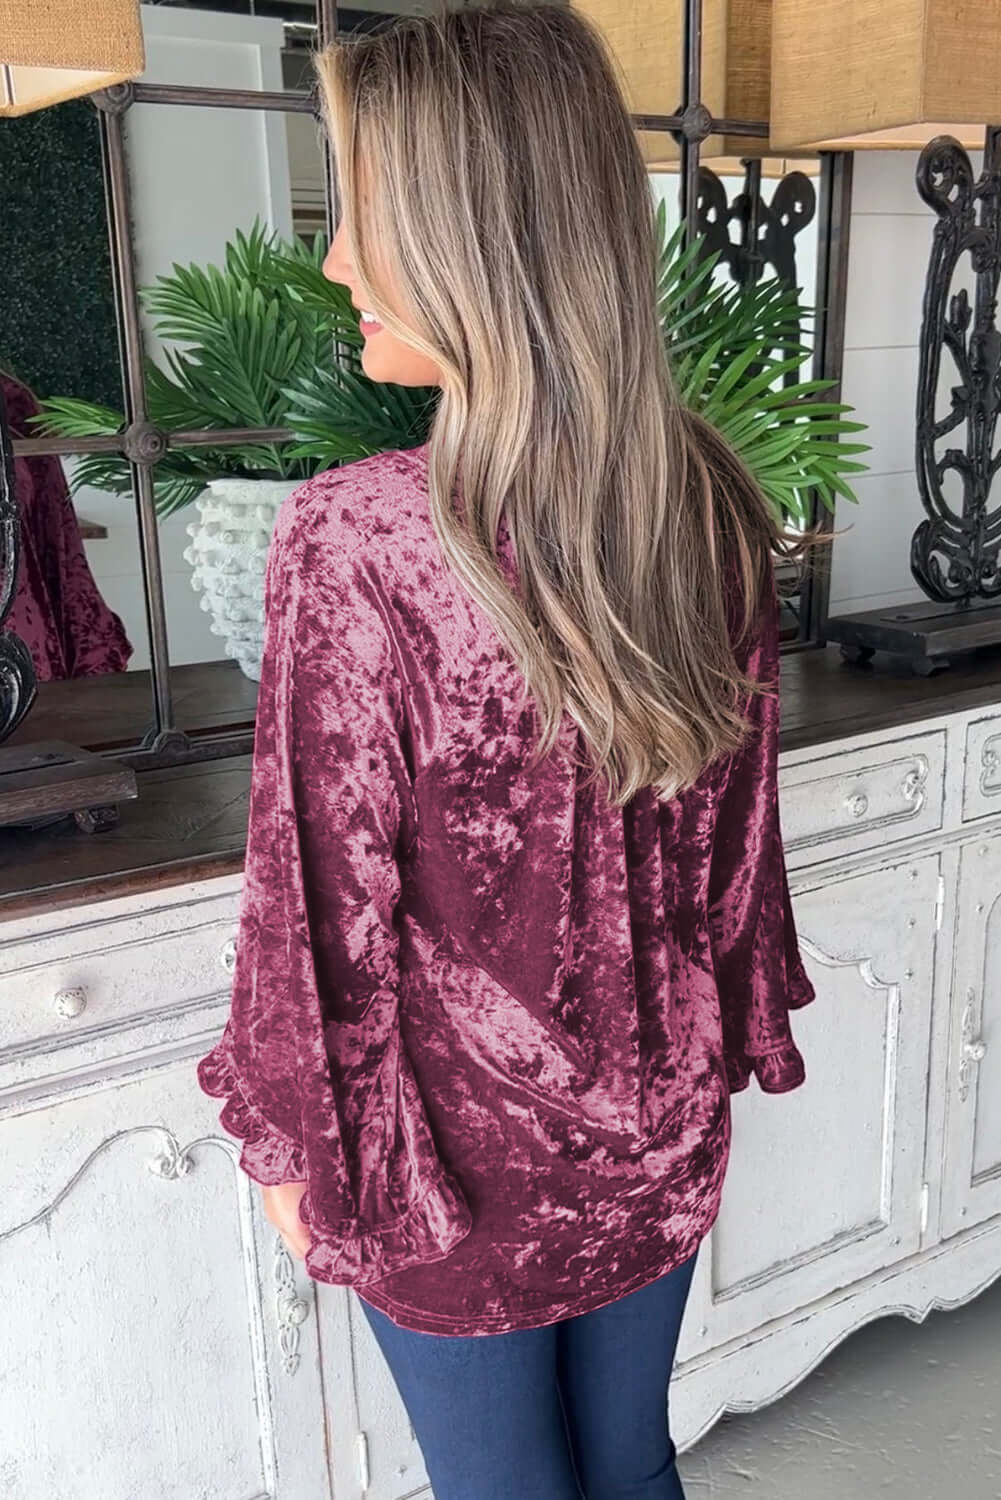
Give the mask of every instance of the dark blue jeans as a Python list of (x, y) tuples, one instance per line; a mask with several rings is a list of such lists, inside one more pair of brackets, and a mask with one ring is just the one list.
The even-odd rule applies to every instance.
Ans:
[(593, 1311), (542, 1327), (473, 1337), (429, 1334), (405, 1329), (359, 1298), (414, 1428), (436, 1500), (604, 1500), (685, 1500), (668, 1425), (667, 1390), (696, 1256), (645, 1287)]

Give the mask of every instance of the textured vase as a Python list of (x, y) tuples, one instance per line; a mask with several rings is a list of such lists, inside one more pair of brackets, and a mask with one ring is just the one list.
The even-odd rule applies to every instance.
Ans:
[(301, 481), (224, 477), (211, 481), (194, 503), (200, 517), (186, 526), (191, 542), (182, 555), (192, 566), (192, 587), (201, 594), (200, 605), (211, 617), (210, 630), (223, 639), (225, 654), (235, 659), (247, 677), (259, 682), (264, 630), (264, 573), (273, 528), (282, 501)]

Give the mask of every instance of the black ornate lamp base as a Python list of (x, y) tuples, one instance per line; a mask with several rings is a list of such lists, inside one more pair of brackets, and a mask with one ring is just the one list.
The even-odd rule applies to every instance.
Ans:
[(865, 663), (879, 650), (904, 658), (918, 674), (927, 676), (948, 667), (953, 656), (1001, 644), (1001, 603), (987, 600), (976, 600), (961, 606), (930, 600), (906, 606), (891, 606), (829, 618), (824, 629), (827, 640), (841, 643), (841, 653), (847, 660)]

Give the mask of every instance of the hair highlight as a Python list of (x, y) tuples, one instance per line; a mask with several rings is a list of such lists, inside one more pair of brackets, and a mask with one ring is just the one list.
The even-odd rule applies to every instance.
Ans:
[[(397, 20), (385, 30), (331, 45), (316, 57), (350, 245), (367, 304), (393, 334), (438, 363), (443, 389), (428, 444), (431, 518), (446, 562), (492, 620), (512, 652), (540, 715), (539, 758), (553, 747), (565, 710), (577, 722), (611, 802), (622, 805), (648, 784), (665, 800), (693, 783), (709, 762), (740, 747), (748, 726), (739, 709), (745, 694), (776, 689), (743, 674), (736, 653), (770, 595), (773, 554), (801, 555), (822, 533), (786, 531), (722, 436), (681, 405), (673, 388), (658, 318), (653, 206), (645, 169), (615, 70), (596, 29), (572, 8), (505, 1), (495, 6)], [(497, 531), (503, 513), (516, 554), (520, 595), (512, 594), (497, 558)]]

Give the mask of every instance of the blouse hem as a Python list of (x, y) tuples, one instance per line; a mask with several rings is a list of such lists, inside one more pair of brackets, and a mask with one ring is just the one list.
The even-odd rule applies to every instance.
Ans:
[(656, 1263), (657, 1269), (646, 1267), (614, 1290), (605, 1289), (597, 1293), (593, 1292), (572, 1303), (560, 1305), (557, 1311), (529, 1311), (511, 1316), (502, 1314), (488, 1315), (476, 1320), (428, 1313), (378, 1292), (373, 1293), (366, 1285), (353, 1287), (359, 1297), (409, 1331), (469, 1337), (541, 1327), (597, 1310), (649, 1285), (691, 1259), (708, 1233), (718, 1213), (718, 1204), (710, 1216), (684, 1241), (680, 1252), (675, 1248), (666, 1261)]

